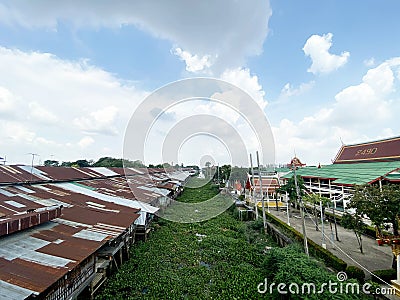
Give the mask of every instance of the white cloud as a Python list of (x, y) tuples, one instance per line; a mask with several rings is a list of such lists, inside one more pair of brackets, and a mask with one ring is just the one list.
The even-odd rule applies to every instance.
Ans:
[(190, 72), (197, 72), (202, 71), (206, 68), (209, 68), (212, 64), (210, 60), (210, 56), (209, 55), (205, 55), (200, 58), (198, 55), (193, 55), (190, 53), (181, 49), (181, 48), (177, 47), (172, 51), (174, 55), (178, 56), (181, 60), (185, 62), (186, 66), (186, 70)]
[(303, 48), (303, 50), (306, 56), (310, 56), (312, 63), (311, 67), (307, 71), (314, 74), (321, 73), (328, 73), (333, 71), (341, 67), (347, 63), (350, 53), (348, 52), (343, 52), (339, 55), (329, 53), (329, 49), (331, 48), (332, 44), (332, 33), (328, 33), (321, 36), (317, 35), (312, 35), (306, 42)]
[(0, 115), (7, 115), (13, 112), (13, 111), (15, 107), (15, 103), (16, 101), (13, 94), (7, 89), (3, 87), (0, 86)]
[(286, 83), (282, 90), (281, 91), (280, 97), (287, 97), (298, 96), (308, 91), (314, 87), (315, 85), (315, 81), (310, 81), (312, 82), (304, 83), (300, 84), (297, 88), (292, 86), (290, 83)]
[(116, 118), (118, 114), (118, 108), (114, 106), (109, 106), (92, 112), (87, 116), (82, 116), (78, 118), (74, 119), (74, 125), (78, 126), (81, 130), (87, 133), (117, 135), (118, 131), (114, 124)]
[[(0, 72), (0, 79), (1, 84), (0, 93), (0, 112), (2, 116), (0, 120), (0, 139), (2, 155), (7, 155), (9, 163), (29, 163), (29, 158), (25, 153), (30, 152), (40, 153), (42, 160), (48, 159), (52, 154), (56, 154), (59, 160), (75, 160), (81, 158), (95, 159), (99, 158), (100, 153), (89, 151), (91, 147), (81, 148), (78, 144), (84, 134), (96, 134), (96, 144), (99, 148), (110, 147), (115, 156), (120, 157), (122, 152), (122, 134), (134, 109), (144, 98), (147, 93), (136, 89), (128, 82), (122, 82), (111, 74), (84, 61), (66, 61), (48, 53), (26, 52), (0, 47), (0, 64), (6, 72)], [(77, 120), (75, 125), (73, 120)]]
[(364, 62), (363, 62), (365, 66), (370, 67), (374, 66), (375, 64), (375, 60), (372, 56), (371, 58), (364, 60)]
[(340, 139), (347, 143), (354, 143), (398, 135), (400, 130), (395, 112), (400, 110), (399, 80), (393, 75), (400, 70), (400, 58), (395, 58), (386, 61), (378, 66), (369, 70), (358, 85), (350, 86), (337, 93), (334, 102), (321, 109), (312, 115), (302, 117), (298, 122), (286, 119), (282, 120), (279, 125), (273, 128), (277, 150), (278, 162), (288, 162), (293, 155), (295, 149), (299, 157), (309, 164), (328, 163), (334, 158), (340, 146)]
[(264, 99), (265, 93), (260, 83), (259, 83), (257, 75), (251, 75), (249, 68), (236, 68), (234, 69), (230, 69), (226, 70), (221, 74), (220, 78), (228, 82), (237, 86), (247, 92), (259, 105), (263, 110), (267, 106), (268, 102)]
[(260, 0), (238, 1), (223, 0), (219, 1), (190, 1), (182, 0), (160, 1), (127, 1), (117, 0), (112, 2), (96, 1), (66, 1), (61, 3), (50, 0), (40, 0), (35, 2), (17, 1), (3, 1), (0, 5), (0, 22), (10, 25), (17, 25), (29, 28), (44, 27), (53, 30), (57, 30), (60, 23), (71, 24), (76, 27), (117, 27), (134, 25), (150, 33), (156, 37), (168, 40), (182, 49), (200, 58), (208, 55), (219, 58), (213, 66), (217, 74), (228, 67), (237, 67), (242, 65), (246, 57), (261, 54), (263, 44), (268, 32), (268, 22), (272, 12), (268, 1)]
[(7, 144), (11, 144), (14, 142), (21, 143), (29, 143), (33, 141), (36, 135), (33, 131), (29, 129), (29, 127), (22, 124), (11, 121), (8, 121), (2, 120), (2, 131), (1, 136), (2, 134), (2, 139), (9, 142), (3, 145), (3, 146), (7, 146)]
[(87, 137), (83, 137), (78, 143), (79, 147), (84, 148), (86, 148), (95, 142), (95, 141), (92, 137), (86, 136)]
[(58, 118), (55, 114), (46, 109), (36, 102), (30, 102), (29, 105), (30, 116), (35, 120), (45, 123), (49, 124), (53, 124), (57, 122)]

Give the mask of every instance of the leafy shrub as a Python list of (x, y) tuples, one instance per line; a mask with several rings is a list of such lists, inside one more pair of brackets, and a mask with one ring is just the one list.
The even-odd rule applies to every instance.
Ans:
[[(322, 267), (313, 259), (307, 257), (300, 246), (295, 244), (293, 244), (283, 248), (272, 248), (267, 254), (262, 265), (262, 269), (266, 278), (268, 279), (268, 282), (272, 282), (277, 285), (283, 283), (287, 286), (294, 284), (300, 287), (305, 283), (313, 283), (318, 291), (322, 284), (330, 282), (338, 282), (337, 277)], [(358, 299), (362, 298), (357, 295), (345, 294), (335, 295), (330, 293), (328, 289), (324, 289), (323, 293), (310, 293), (305, 295), (299, 294), (291, 294), (290, 299)], [(290, 298), (283, 298), (274, 288), (272, 296), (272, 299), (288, 299)], [(351, 279), (349, 282), (353, 282)]]
[(390, 281), (396, 279), (397, 274), (395, 269), (382, 269), (384, 270), (379, 270), (373, 271), (372, 281), (379, 283), (381, 283), (381, 279), (386, 282), (390, 283)]
[[(308, 239), (309, 250), (310, 254), (314, 256), (323, 260), (327, 266), (333, 267), (336, 271), (345, 271), (346, 267), (347, 267), (347, 263), (319, 245), (312, 240)], [(278, 218), (270, 214), (267, 214), (268, 218), (275, 224), (283, 228), (293, 236), (299, 243), (303, 242), (303, 235), (293, 228), (282, 221)]]
[(258, 219), (258, 220), (253, 221), (249, 223), (250, 228), (256, 231), (260, 231), (264, 226), (263, 220), (262, 219)]
[(352, 278), (356, 279), (360, 282), (364, 282), (365, 274), (363, 270), (355, 266), (347, 266), (346, 271), (345, 271), (348, 277), (348, 278)]

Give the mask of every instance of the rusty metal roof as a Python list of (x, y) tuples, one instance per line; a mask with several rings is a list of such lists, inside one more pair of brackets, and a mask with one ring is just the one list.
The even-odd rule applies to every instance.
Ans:
[[(157, 184), (171, 179), (161, 170), (151, 170), (152, 178), (144, 170), (131, 168), (127, 171), (122, 168), (79, 168), (18, 166), (0, 166), (0, 298), (21, 299), (33, 294), (41, 293), (107, 243), (125, 232), (130, 225), (145, 218), (147, 213), (154, 213), (159, 209), (148, 204), (170, 193), (165, 189), (158, 189)], [(1, 226), (15, 220), (19, 225), (9, 232), (9, 226)], [(62, 215), (49, 216), (51, 211), (59, 210), (62, 205)], [(173, 179), (187, 177), (176, 172)], [(124, 175), (128, 172), (128, 180)]]

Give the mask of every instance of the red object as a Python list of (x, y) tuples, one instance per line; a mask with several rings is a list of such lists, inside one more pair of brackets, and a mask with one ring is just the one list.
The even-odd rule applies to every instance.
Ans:
[(250, 190), (251, 188), (251, 184), (249, 179), (247, 179), (245, 187), (246, 190)]

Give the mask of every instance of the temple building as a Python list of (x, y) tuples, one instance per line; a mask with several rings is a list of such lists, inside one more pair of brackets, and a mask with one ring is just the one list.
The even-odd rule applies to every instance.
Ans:
[[(315, 193), (330, 198), (336, 205), (338, 209), (344, 209), (352, 197), (354, 190), (354, 185), (400, 183), (400, 137), (392, 138), (350, 145), (342, 145), (332, 164), (328, 165), (319, 165), (318, 167), (304, 166), (297, 164), (301, 161), (296, 159), (296, 173), (302, 177), (307, 191), (311, 193)], [(285, 181), (293, 176), (292, 171), (282, 177)]]

